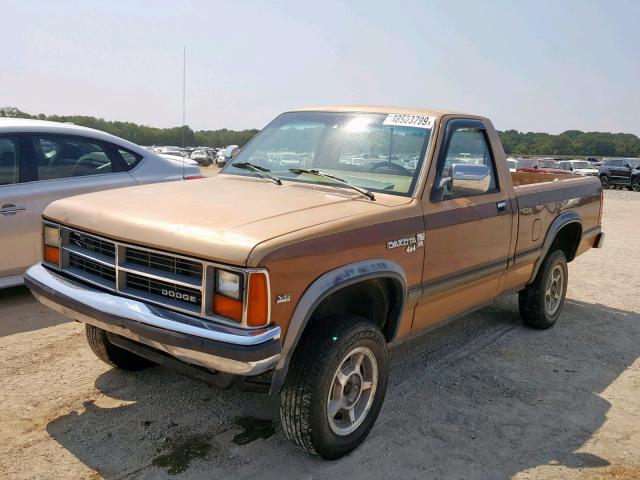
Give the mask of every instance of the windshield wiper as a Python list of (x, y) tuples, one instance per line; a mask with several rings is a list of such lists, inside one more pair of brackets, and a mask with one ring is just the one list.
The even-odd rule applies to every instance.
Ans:
[(268, 178), (272, 180), (279, 185), (283, 185), (281, 179), (276, 176), (271, 174), (269, 169), (258, 165), (253, 164), (249, 162), (242, 162), (238, 163), (232, 163), (231, 166), (242, 169), (251, 171), (255, 173), (262, 178)]
[(333, 175), (326, 173), (320, 171), (315, 169), (309, 169), (293, 168), (288, 170), (293, 173), (298, 175), (303, 174), (308, 174), (331, 179), (336, 181), (343, 185), (348, 187), (358, 192), (367, 197), (371, 200), (375, 200), (374, 194), (368, 190), (357, 186), (350, 183), (343, 179)]

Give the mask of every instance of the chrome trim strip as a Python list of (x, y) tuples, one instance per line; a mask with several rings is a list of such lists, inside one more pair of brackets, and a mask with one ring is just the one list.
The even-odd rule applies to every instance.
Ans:
[(79, 256), (96, 262), (102, 265), (111, 267), (115, 268), (115, 264), (114, 261), (108, 260), (107, 261), (108, 257), (94, 253), (76, 246), (76, 245), (67, 244), (62, 246), (62, 250), (72, 253)]
[(142, 268), (138, 267), (126, 262), (118, 265), (118, 270), (146, 277), (167, 283), (172, 283), (184, 287), (202, 291), (201, 284), (196, 280), (191, 282), (179, 279), (189, 277), (184, 277), (168, 272), (166, 276), (162, 276), (149, 272), (149, 269)]

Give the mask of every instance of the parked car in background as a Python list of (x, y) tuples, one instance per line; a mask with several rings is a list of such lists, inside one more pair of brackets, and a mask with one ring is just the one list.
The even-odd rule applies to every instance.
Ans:
[(233, 156), (234, 150), (239, 149), (239, 145), (230, 145), (223, 149), (218, 152), (218, 156), (216, 162), (218, 166), (224, 166)]
[(203, 149), (199, 149), (193, 151), (190, 156), (191, 159), (196, 161), (200, 165), (205, 166), (210, 166), (213, 162), (213, 158), (209, 151)]
[(508, 168), (511, 173), (516, 172), (519, 164), (518, 160), (513, 158), (508, 158), (506, 159)]
[(562, 169), (557, 161), (549, 159), (522, 159), (516, 171), (519, 172), (540, 173), (557, 174), (568, 174), (568, 172)]
[(640, 192), (640, 159), (607, 159), (600, 168), (598, 175), (602, 184), (603, 188), (608, 188), (618, 186), (622, 186), (631, 188), (635, 191)]
[[(197, 165), (183, 165), (184, 162), (163, 158), (138, 145), (100, 131), (64, 123), (8, 118), (0, 118), (0, 232), (0, 289), (22, 283), (22, 275), (28, 266), (41, 260), (42, 241), (41, 216), (45, 207), (56, 199), (89, 192), (133, 185), (199, 177), (201, 173)], [(95, 211), (94, 217), (98, 223), (100, 211)]]
[(183, 149), (179, 147), (173, 146), (161, 146), (159, 147), (155, 147), (155, 152), (162, 155), (167, 155), (187, 157), (189, 156), (187, 152)]
[(590, 176), (598, 176), (599, 169), (594, 167), (592, 163), (585, 160), (568, 160), (566, 161), (560, 161), (560, 168), (567, 171), (573, 175)]

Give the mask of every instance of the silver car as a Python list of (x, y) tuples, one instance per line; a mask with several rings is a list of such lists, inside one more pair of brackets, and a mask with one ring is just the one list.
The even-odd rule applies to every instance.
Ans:
[(202, 178), (199, 168), (194, 160), (164, 158), (130, 142), (97, 130), (64, 123), (8, 118), (0, 118), (0, 288), (21, 284), (24, 271), (31, 265), (41, 260), (41, 216), (44, 209), (50, 202), (60, 198), (95, 191), (141, 184), (195, 178)]

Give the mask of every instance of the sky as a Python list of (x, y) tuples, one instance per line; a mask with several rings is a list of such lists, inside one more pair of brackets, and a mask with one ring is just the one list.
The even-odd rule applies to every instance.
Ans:
[(186, 123), (195, 129), (261, 128), (278, 114), (291, 108), (329, 104), (374, 104), (454, 110), (488, 116), (497, 128), (558, 133), (568, 129), (640, 133), (640, 0), (433, 1), (359, 1), (179, 1), (45, 1), (3, 0), (1, 8), (0, 77), (0, 106), (15, 106), (28, 113), (80, 114), (163, 127), (182, 125), (182, 55), (186, 46)]

